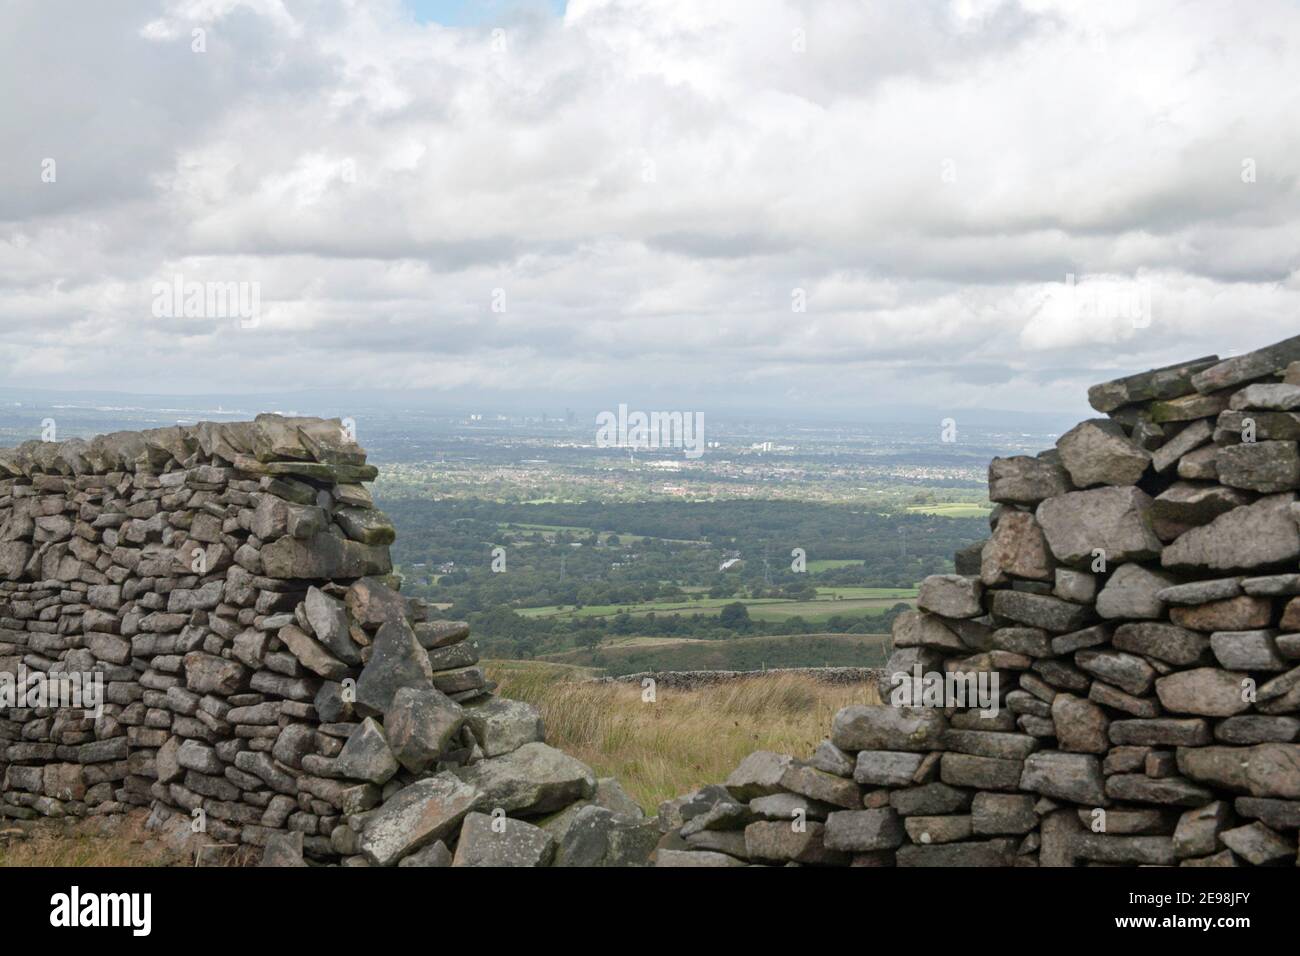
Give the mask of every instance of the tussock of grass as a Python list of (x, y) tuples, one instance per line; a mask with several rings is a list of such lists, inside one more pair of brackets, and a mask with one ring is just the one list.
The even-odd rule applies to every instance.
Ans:
[[(136, 812), (116, 825), (99, 828), (95, 819), (76, 822), (59, 821), (23, 826), (27, 837), (16, 840), (11, 834), (0, 840), (0, 867), (130, 867), (174, 865), (176, 858), (143, 829), (144, 813)], [(0, 821), (0, 832), (18, 829), (11, 821)]]
[(866, 685), (830, 685), (799, 675), (769, 675), (686, 691), (658, 687), (655, 702), (643, 702), (640, 685), (588, 683), (580, 670), (530, 662), (485, 662), (490, 675), (500, 682), (499, 694), (533, 703), (542, 711), (549, 743), (588, 763), (599, 776), (613, 776), (651, 814), (661, 802), (709, 783), (720, 783), (752, 750), (765, 749), (806, 757), (827, 734), (835, 711), (850, 703), (879, 703), (874, 687)]

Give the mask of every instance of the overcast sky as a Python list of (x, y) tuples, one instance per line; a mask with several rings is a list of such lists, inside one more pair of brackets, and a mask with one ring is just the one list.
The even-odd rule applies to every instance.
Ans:
[[(1290, 2), (851, 2), (847, 0), (539, 0), (529, 3), (410, 0), (6, 0), (0, 22), (0, 386), (191, 393), (373, 388), (441, 390), (460, 397), (532, 390), (561, 401), (578, 394), (688, 408), (717, 396), (790, 410), (906, 405), (1077, 410), (1091, 381), (1203, 354), (1244, 351), (1299, 332), (1300, 7)], [(188, 314), (159, 300), (178, 279), (187, 283), (240, 283), (259, 296), (257, 314)]]

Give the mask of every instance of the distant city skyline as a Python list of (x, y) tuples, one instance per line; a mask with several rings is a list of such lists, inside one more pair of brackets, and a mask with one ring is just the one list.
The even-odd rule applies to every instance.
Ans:
[(0, 387), (19, 395), (37, 390), (229, 397), (297, 394), (319, 404), (434, 402), (460, 408), (608, 409), (620, 402), (688, 411), (722, 408), (799, 418), (980, 409), (1079, 416), (1088, 384), (1178, 360), (1250, 350), (1300, 331), (1300, 189), (1295, 63), (1300, 61), (1300, 7), (1270, 0), (1242, 7), (1157, 0), (1137, 6), (997, 0), (801, 4), (788, 0), (500, 0), (104, 1), (22, 0), (7, 5), (0, 49), (9, 86), (0, 117)]

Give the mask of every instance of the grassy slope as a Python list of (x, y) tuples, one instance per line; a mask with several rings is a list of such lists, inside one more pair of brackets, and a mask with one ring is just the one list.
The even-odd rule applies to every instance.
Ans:
[(720, 783), (752, 750), (767, 749), (806, 758), (827, 734), (835, 711), (850, 703), (878, 703), (874, 688), (866, 685), (827, 685), (799, 675), (772, 675), (689, 691), (658, 688), (655, 702), (643, 702), (639, 685), (582, 683), (580, 670), (533, 662), (495, 661), (485, 664), (490, 675), (501, 683), (499, 694), (533, 703), (543, 712), (548, 742), (589, 764), (599, 776), (614, 776), (649, 813), (655, 813), (659, 803), (708, 783)]

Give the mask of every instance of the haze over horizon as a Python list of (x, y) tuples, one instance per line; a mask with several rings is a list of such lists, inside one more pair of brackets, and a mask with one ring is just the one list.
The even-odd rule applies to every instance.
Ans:
[[(1300, 9), (1291, 4), (1154, 3), (1133, 7), (983, 0), (886, 5), (606, 0), (464, 3), (453, 0), (150, 0), (146, 3), (20, 0), (8, 6), (0, 46), (10, 84), (0, 121), (0, 390), (185, 396), (295, 395), (504, 408), (725, 408), (812, 418), (893, 409), (989, 409), (1080, 417), (1088, 384), (1186, 358), (1246, 351), (1300, 331), (1297, 88), (1289, 68), (1300, 59)], [(190, 282), (256, 291), (257, 316), (163, 304), (159, 292)]]
[[(595, 395), (561, 396), (527, 392), (480, 392), (474, 397), (424, 390), (334, 392), (328, 389), (279, 392), (146, 394), (124, 391), (23, 389), (0, 388), (0, 434), (25, 422), (29, 429), (37, 428), (37, 410), (63, 409), (96, 414), (73, 430), (83, 438), (103, 431), (144, 427), (135, 413), (145, 413), (164, 423), (251, 418), (263, 412), (330, 417), (405, 416), (414, 429), (422, 422), (483, 416), (489, 423), (500, 415), (515, 423), (542, 421), (594, 429), (597, 414), (617, 411), (617, 402), (602, 403)], [(972, 406), (943, 408), (924, 404), (879, 404), (839, 409), (773, 406), (747, 400), (738, 403), (712, 396), (692, 407), (708, 417), (710, 435), (720, 424), (730, 428), (747, 422), (813, 428), (892, 426), (929, 431), (938, 428), (950, 413), (964, 426), (999, 429), (1029, 429), (1035, 434), (1060, 434), (1082, 414), (1091, 414), (1082, 400), (1079, 414), (1037, 410), (1012, 410)], [(643, 401), (632, 401), (628, 406), (631, 411), (674, 411), (648, 395)]]

